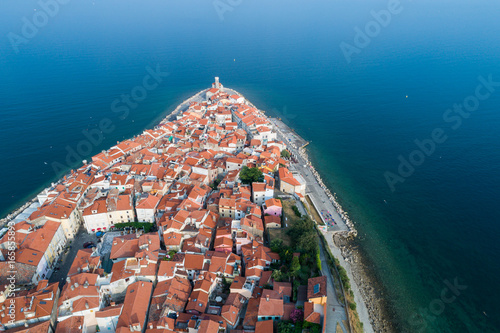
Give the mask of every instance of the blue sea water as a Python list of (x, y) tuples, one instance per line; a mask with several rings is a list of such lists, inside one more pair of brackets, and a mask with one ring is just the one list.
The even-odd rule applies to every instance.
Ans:
[[(348, 62), (340, 47), (342, 42), (355, 46), (356, 27), (363, 29), (374, 20), (372, 12), (393, 8), (390, 1), (355, 2), (322, 0), (311, 2), (271, 1), (157, 1), (103, 0), (67, 1), (43, 21), (41, 1), (11, 1), (0, 2), (0, 116), (2, 127), (0, 134), (0, 216), (7, 214), (67, 171), (106, 148), (155, 124), (185, 98), (207, 87), (217, 75), (226, 86), (238, 90), (269, 115), (280, 117), (311, 143), (308, 149), (324, 180), (336, 192), (358, 227), (360, 246), (372, 263), (369, 268), (381, 281), (399, 329), (414, 332), (500, 332), (499, 279), (500, 272), (499, 217), (500, 179), (500, 86), (456, 129), (442, 118), (446, 111), (475, 93), (481, 75), (500, 82), (500, 26), (498, 1), (401, 1), (385, 26), (371, 32), (370, 43), (357, 48)], [(385, 172), (397, 173), (400, 155), (407, 160), (417, 147), (413, 141), (429, 139), (434, 129), (441, 128), (448, 137), (392, 192), (386, 181)], [(113, 103), (142, 85), (149, 68), (169, 73), (144, 99), (129, 107), (127, 117), (117, 111)], [(114, 128), (92, 142), (82, 133), (95, 130), (105, 118)], [(23, 37), (23, 26), (37, 18), (40, 27), (27, 38)], [(460, 287), (449, 289), (456, 280)]]

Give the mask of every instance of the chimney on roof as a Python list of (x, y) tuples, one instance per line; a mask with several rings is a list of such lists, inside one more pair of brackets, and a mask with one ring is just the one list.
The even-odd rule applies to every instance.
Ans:
[(266, 300), (268, 303), (269, 299), (269, 295), (266, 296)]

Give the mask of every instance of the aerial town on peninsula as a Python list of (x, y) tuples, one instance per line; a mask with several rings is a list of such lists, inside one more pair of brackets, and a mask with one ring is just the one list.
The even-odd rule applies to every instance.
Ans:
[[(318, 230), (343, 229), (346, 221), (332, 218), (333, 212), (318, 206), (332, 203), (318, 198), (314, 209), (306, 192), (306, 175), (295, 170), (307, 167), (297, 152), (297, 143), (285, 137), (276, 124), (239, 94), (223, 87), (217, 77), (211, 88), (200, 93), (154, 128), (103, 151), (39, 194), (36, 202), (2, 229), (0, 243), (0, 328), (9, 332), (147, 332), (151, 333), (184, 332), (306, 332), (347, 331), (348, 321), (342, 307), (327, 310), (327, 297), (336, 298), (330, 275), (325, 275), (326, 260), (320, 258)], [(335, 320), (329, 329), (327, 320)]]

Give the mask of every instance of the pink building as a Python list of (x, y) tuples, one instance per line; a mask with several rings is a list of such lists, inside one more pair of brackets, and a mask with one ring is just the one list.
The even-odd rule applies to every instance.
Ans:
[(264, 214), (267, 214), (277, 216), (281, 216), (282, 214), (282, 206), (281, 201), (277, 199), (272, 198), (267, 200), (266, 200), (264, 205), (263, 206)]
[(223, 252), (228, 253), (232, 252), (233, 245), (233, 241), (231, 231), (232, 230), (228, 227), (222, 227), (217, 229), (216, 233), (216, 237), (214, 243), (214, 250), (217, 252)]

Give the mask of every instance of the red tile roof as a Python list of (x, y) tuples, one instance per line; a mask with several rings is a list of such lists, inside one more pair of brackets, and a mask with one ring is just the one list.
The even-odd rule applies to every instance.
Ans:
[(149, 305), (153, 284), (149, 282), (138, 281), (128, 286), (126, 293), (122, 312), (118, 319), (117, 328), (129, 328), (130, 325), (137, 326), (142, 330), (144, 327), (146, 319), (146, 315)]
[[(319, 276), (321, 277), (317, 277), (308, 279), (307, 298), (309, 299), (319, 297), (327, 296), (327, 280), (326, 276)], [(316, 288), (319, 292), (315, 292), (315, 286), (319, 285)]]
[(280, 317), (283, 316), (284, 311), (283, 304), (283, 300), (281, 299), (276, 299), (261, 297), (259, 305), (258, 315), (261, 316), (276, 316)]
[(264, 321), (261, 321), (256, 323), (255, 329), (255, 333), (268, 333), (273, 332), (273, 320), (268, 320)]

